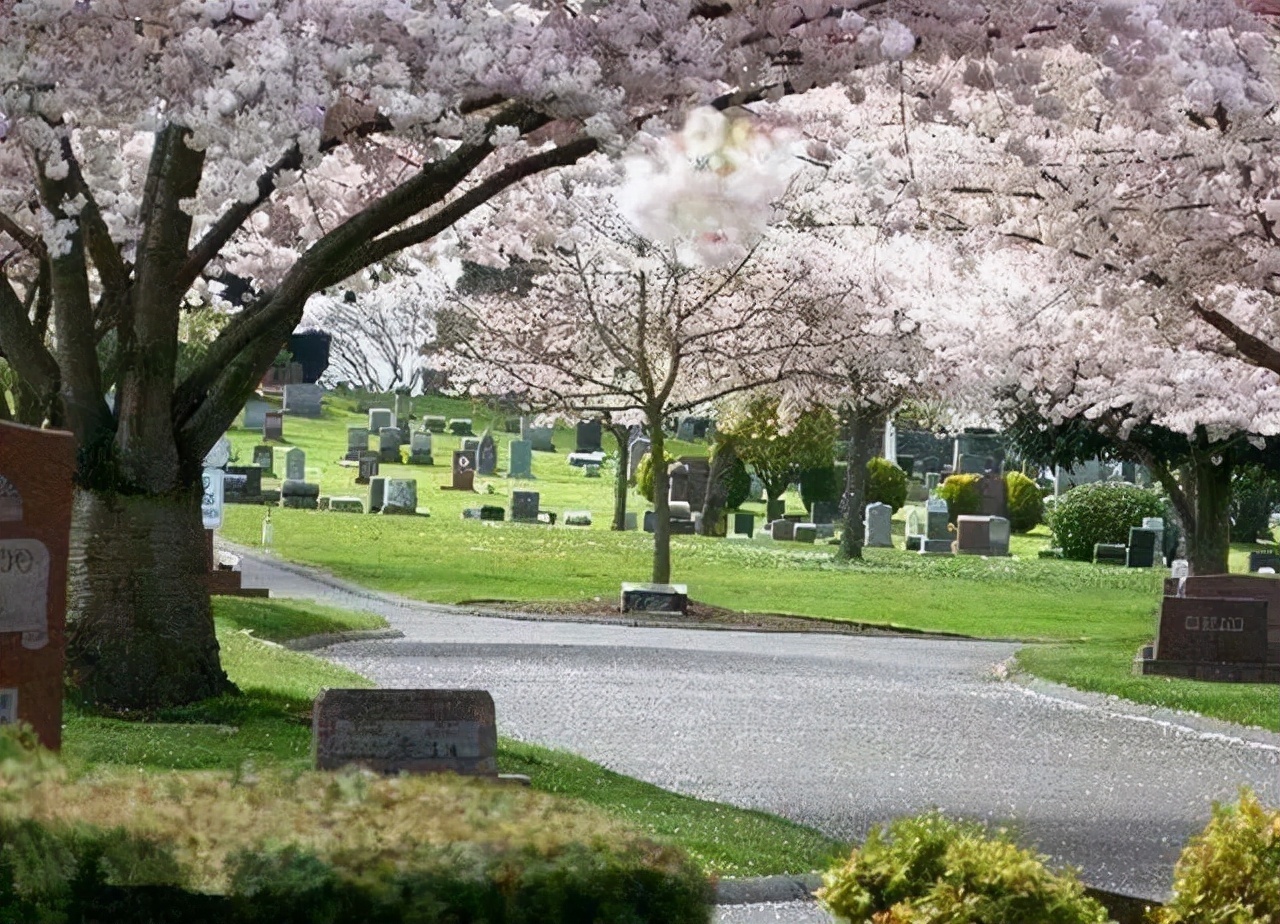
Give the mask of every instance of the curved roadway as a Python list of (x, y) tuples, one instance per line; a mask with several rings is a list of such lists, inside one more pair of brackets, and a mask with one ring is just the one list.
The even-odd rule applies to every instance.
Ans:
[(1157, 899), (1165, 897), (1180, 848), (1209, 818), (1211, 800), (1233, 800), (1240, 785), (1250, 785), (1270, 804), (1280, 803), (1280, 735), (1142, 707), (1042, 683), (1027, 686), (1001, 679), (1000, 664), (1017, 651), (1011, 643), (640, 628), (483, 617), (361, 590), (300, 568), (244, 558), (246, 584), (384, 615), (404, 638), (336, 644), (321, 653), (387, 687), (485, 688), (494, 696), (501, 735), (569, 750), (621, 772), (678, 792), (780, 814), (845, 839), (861, 838), (877, 822), (937, 807), (950, 814), (1010, 825), (1027, 845), (1082, 870), (1084, 881), (1101, 888)]

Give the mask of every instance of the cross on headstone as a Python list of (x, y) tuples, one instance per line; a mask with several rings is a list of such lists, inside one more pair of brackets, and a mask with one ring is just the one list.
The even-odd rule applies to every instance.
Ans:
[(455, 450), (453, 453), (451, 490), (474, 491), (475, 466), (476, 462), (474, 453), (464, 450)]

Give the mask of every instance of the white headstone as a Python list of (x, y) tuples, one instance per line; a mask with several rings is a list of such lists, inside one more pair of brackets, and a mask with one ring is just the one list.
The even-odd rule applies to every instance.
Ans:
[(871, 503), (866, 506), (864, 523), (865, 527), (864, 540), (867, 547), (892, 548), (892, 529), (891, 525), (892, 509), (889, 505), (881, 503)]
[(224, 474), (221, 468), (211, 467), (206, 467), (202, 474), (202, 517), (204, 529), (211, 530), (220, 528), (223, 520), (224, 488), (223, 480)]

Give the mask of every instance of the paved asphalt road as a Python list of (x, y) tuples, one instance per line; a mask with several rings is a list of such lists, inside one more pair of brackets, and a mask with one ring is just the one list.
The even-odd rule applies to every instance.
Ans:
[[(245, 558), (245, 584), (385, 615), (405, 638), (338, 644), (321, 653), (389, 687), (486, 688), (495, 698), (500, 734), (576, 752), (608, 767), (682, 793), (777, 813), (844, 838), (860, 838), (874, 823), (937, 806), (949, 814), (1012, 825), (1023, 841), (1058, 861), (1081, 867), (1086, 883), (1151, 899), (1165, 896), (1180, 846), (1208, 820), (1211, 800), (1232, 800), (1243, 783), (1252, 786), (1268, 803), (1280, 802), (1280, 735), (1157, 710), (1039, 683), (1028, 686), (1000, 679), (996, 666), (1016, 652), (1012, 643), (659, 629), (479, 617), (366, 592)], [(823, 921), (813, 908), (757, 906), (720, 911), (724, 922)]]

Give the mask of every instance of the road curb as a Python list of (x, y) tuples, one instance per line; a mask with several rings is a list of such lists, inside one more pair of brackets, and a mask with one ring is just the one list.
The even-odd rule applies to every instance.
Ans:
[(330, 633), (323, 633), (286, 640), (281, 643), (284, 647), (294, 651), (312, 651), (348, 642), (395, 639), (405, 638), (401, 630), (389, 629), (352, 630)]
[(795, 876), (783, 875), (719, 880), (716, 884), (715, 905), (737, 905), (771, 903), (782, 903), (814, 900), (813, 893), (822, 885), (821, 876), (815, 873)]

